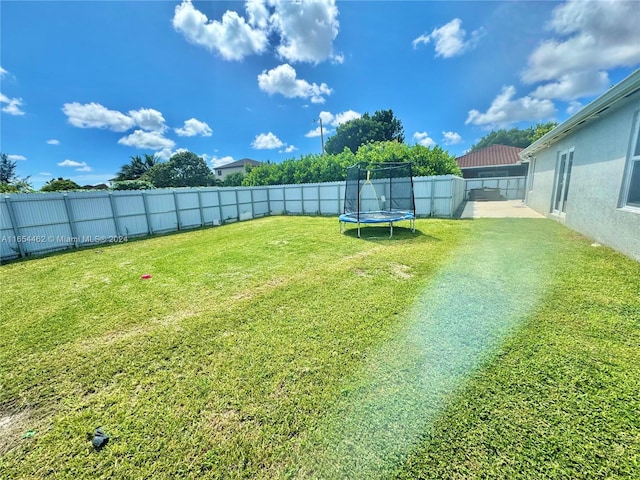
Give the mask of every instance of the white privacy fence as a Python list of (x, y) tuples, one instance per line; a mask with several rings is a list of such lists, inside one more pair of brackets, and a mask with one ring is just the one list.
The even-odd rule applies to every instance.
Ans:
[(500, 195), (506, 200), (516, 200), (525, 198), (525, 192), (526, 176), (515, 176), (513, 177), (477, 178), (466, 179), (465, 200), (469, 199), (469, 191), (476, 189), (489, 188), (493, 189), (497, 188), (500, 189)]
[[(122, 242), (131, 237), (157, 234), (250, 219), (270, 215), (339, 215), (343, 210), (345, 182), (313, 184), (248, 187), (216, 187), (121, 191), (94, 191), (54, 193), (8, 194), (0, 197), (0, 259), (4, 260), (57, 250), (106, 243)], [(457, 176), (414, 177), (416, 216), (452, 217), (462, 202), (465, 194), (465, 181)]]

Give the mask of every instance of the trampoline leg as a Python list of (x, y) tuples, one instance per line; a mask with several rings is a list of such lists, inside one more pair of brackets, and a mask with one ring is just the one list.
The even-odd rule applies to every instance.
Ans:
[(390, 226), (390, 237), (388, 238), (392, 238), (393, 232), (393, 224), (391, 221)]
[(360, 231), (360, 224), (358, 221), (358, 238), (361, 238)]

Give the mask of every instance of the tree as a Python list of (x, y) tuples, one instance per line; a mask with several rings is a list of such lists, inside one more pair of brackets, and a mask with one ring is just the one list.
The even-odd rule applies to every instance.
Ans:
[(61, 177), (56, 178), (48, 181), (41, 189), (41, 191), (46, 192), (50, 192), (72, 190), (81, 190), (81, 186), (69, 179), (64, 179)]
[(404, 143), (404, 132), (403, 127), (399, 119), (395, 118), (392, 109), (387, 110), (376, 111), (371, 119), (379, 123), (382, 127), (382, 131), (383, 139), (378, 141), (396, 141), (400, 143)]
[(228, 187), (238, 186), (242, 185), (243, 180), (245, 176), (242, 172), (234, 172), (225, 176), (225, 177), (222, 183), (223, 186)]
[(191, 152), (183, 151), (173, 155), (168, 162), (160, 163), (156, 163), (139, 179), (151, 182), (155, 186), (160, 188), (169, 187), (184, 187), (207, 186), (214, 183), (213, 177), (213, 173), (202, 158)]
[(2, 153), (0, 156), (0, 183), (9, 184), (13, 182), (16, 178), (15, 170), (17, 165), (15, 161), (10, 161), (7, 154)]
[(342, 152), (346, 148), (355, 153), (361, 145), (374, 142), (387, 141), (395, 141), (400, 143), (404, 143), (404, 136), (402, 124), (399, 119), (395, 118), (392, 110), (383, 110), (381, 111), (376, 111), (372, 117), (367, 112), (359, 118), (346, 122), (338, 126), (335, 134), (327, 139), (325, 146), (325, 151), (329, 154), (337, 154)]
[(114, 190), (141, 190), (152, 189), (155, 187), (151, 182), (138, 179), (134, 180), (115, 181), (110, 189)]
[(509, 130), (502, 129), (493, 131), (486, 135), (477, 143), (471, 147), (471, 151), (476, 150), (497, 144), (525, 148), (557, 126), (557, 122), (546, 122), (548, 123), (534, 125), (523, 130), (518, 128), (513, 128)]
[(32, 185), (29, 180), (29, 176), (20, 179), (16, 179), (11, 183), (0, 183), (0, 193), (29, 193), (34, 191)]
[(444, 150), (440, 146), (426, 147), (418, 144), (411, 146), (392, 141), (380, 142), (361, 146), (355, 156), (357, 161), (362, 162), (412, 162), (412, 172), (414, 176), (428, 176), (452, 174), (461, 176), (461, 171), (456, 161), (455, 156)]
[(559, 124), (556, 122), (548, 122), (544, 124), (537, 124), (534, 129), (534, 132), (531, 138), (531, 144), (537, 140), (543, 136), (557, 126)]
[(133, 180), (137, 180), (149, 170), (153, 166), (158, 163), (155, 155), (145, 154), (144, 160), (139, 156), (132, 156), (130, 163), (122, 166), (118, 172), (114, 180), (116, 181)]

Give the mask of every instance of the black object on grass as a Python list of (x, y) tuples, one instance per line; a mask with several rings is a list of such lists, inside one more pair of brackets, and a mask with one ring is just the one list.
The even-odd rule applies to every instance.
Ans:
[(109, 440), (109, 436), (104, 433), (100, 427), (98, 427), (93, 435), (89, 434), (88, 435), (94, 448), (97, 450), (99, 450), (106, 446)]

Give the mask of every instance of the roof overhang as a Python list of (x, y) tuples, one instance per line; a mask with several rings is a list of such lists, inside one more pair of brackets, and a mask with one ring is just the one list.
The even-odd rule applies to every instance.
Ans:
[(595, 120), (610, 112), (614, 106), (619, 106), (630, 101), (632, 96), (640, 94), (640, 70), (637, 70), (616, 85), (612, 87), (605, 93), (587, 105), (574, 115), (534, 142), (519, 153), (519, 155), (523, 162), (528, 162), (531, 157), (539, 151), (552, 145), (561, 139), (581, 128), (588, 122)]
[(490, 165), (474, 166), (459, 167), (463, 170), (466, 169), (474, 169), (495, 168), (503, 168), (508, 167), (521, 166), (523, 162), (522, 160), (519, 161), (515, 163), (503, 164)]

